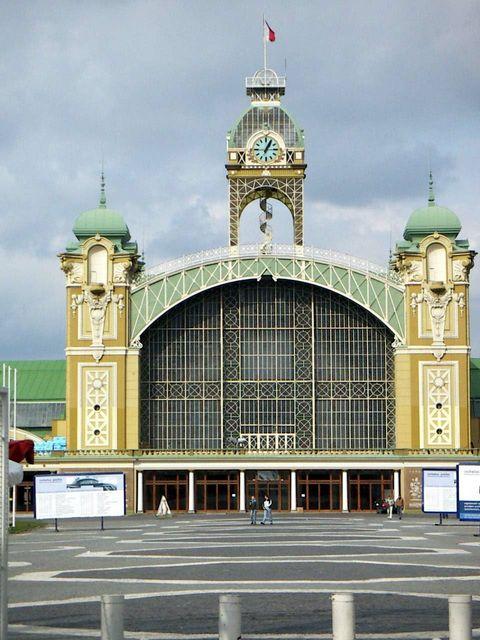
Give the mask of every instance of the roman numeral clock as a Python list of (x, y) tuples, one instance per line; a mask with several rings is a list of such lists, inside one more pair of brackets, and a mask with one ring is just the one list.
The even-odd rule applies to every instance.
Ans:
[(262, 69), (253, 76), (246, 79), (246, 93), (251, 99), (251, 104), (227, 135), (227, 177), (229, 184), (229, 223), (230, 246), (234, 247), (239, 244), (239, 229), (242, 212), (254, 199), (271, 198), (278, 200), (287, 206), (292, 216), (293, 228), (292, 242), (296, 245), (303, 245), (303, 184), (306, 166), (305, 162), (304, 133), (281, 104), (279, 99), (285, 94), (286, 78), (278, 76), (272, 69)]

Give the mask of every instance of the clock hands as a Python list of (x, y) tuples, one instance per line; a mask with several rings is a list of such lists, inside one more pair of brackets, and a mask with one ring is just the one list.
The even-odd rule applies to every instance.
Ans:
[(270, 139), (265, 148), (264, 151), (265, 155), (267, 153), (273, 141), (273, 139)]

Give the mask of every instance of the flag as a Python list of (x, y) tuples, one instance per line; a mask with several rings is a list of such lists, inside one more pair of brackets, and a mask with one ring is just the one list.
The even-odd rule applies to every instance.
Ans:
[(269, 25), (266, 20), (264, 20), (265, 32), (265, 41), (267, 41), (274, 42), (276, 38), (275, 36), (275, 32), (273, 31)]

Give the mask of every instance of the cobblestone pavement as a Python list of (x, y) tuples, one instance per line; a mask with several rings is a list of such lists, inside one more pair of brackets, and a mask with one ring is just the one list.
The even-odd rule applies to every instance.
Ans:
[[(355, 591), (358, 638), (381, 640), (448, 638), (448, 594), (461, 593), (474, 595), (474, 627), (480, 627), (480, 539), (473, 536), (477, 528), (450, 519), (440, 527), (429, 517), (407, 517), (400, 521), (374, 515), (277, 515), (272, 526), (250, 526), (247, 518), (239, 514), (180, 516), (165, 520), (140, 515), (106, 521), (106, 531), (97, 530), (98, 521), (62, 521), (59, 534), (50, 527), (10, 538), (10, 574), (9, 639), (45, 639), (98, 638), (100, 625), (99, 595), (121, 593), (126, 595), (126, 639), (155, 640), (204, 640), (214, 638), (218, 627), (218, 594), (242, 594), (242, 638), (265, 640), (316, 639), (331, 637), (331, 592)], [(479, 628), (473, 636), (480, 637)]]

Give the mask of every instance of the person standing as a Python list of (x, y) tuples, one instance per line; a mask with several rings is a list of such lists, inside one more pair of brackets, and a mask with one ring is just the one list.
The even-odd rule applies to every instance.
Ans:
[(390, 497), (387, 499), (388, 511), (388, 519), (392, 519), (393, 513), (394, 501), (392, 497)]
[(252, 525), (256, 525), (257, 511), (257, 501), (254, 495), (252, 495), (249, 502), (250, 518), (250, 524)]
[(268, 495), (265, 495), (265, 496), (263, 504), (264, 515), (261, 524), (264, 525), (268, 522), (269, 522), (271, 526), (273, 524), (272, 515), (272, 502)]
[(399, 520), (401, 521), (404, 508), (404, 501), (400, 494), (395, 502), (395, 505)]

